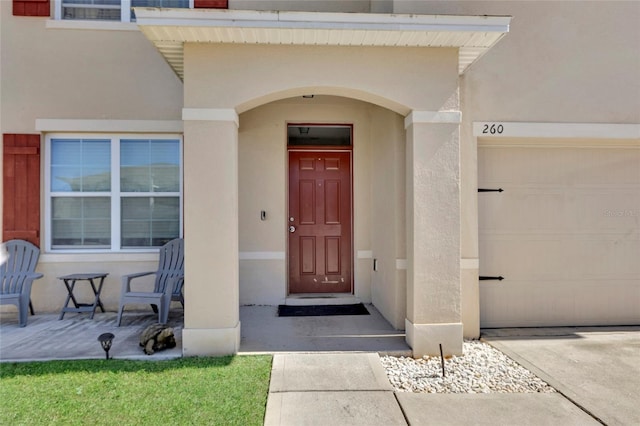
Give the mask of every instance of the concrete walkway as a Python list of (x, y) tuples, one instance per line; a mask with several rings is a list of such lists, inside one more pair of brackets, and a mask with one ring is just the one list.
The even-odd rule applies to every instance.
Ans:
[(276, 354), (273, 361), (272, 376), (265, 420), (265, 426), (323, 425), (360, 426), (413, 425), (565, 425), (585, 426), (600, 424), (561, 395), (557, 394), (485, 394), (481, 395), (419, 394), (393, 392), (377, 354), (362, 353), (358, 354)]

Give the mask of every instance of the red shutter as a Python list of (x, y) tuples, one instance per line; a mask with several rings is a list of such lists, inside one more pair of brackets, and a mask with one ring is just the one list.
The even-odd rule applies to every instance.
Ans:
[(209, 8), (228, 9), (228, 0), (194, 0), (194, 8)]
[(38, 246), (40, 245), (40, 135), (24, 134), (3, 134), (3, 241), (14, 239), (21, 239), (29, 241)]
[(27, 16), (50, 17), (50, 0), (13, 0), (13, 16)]

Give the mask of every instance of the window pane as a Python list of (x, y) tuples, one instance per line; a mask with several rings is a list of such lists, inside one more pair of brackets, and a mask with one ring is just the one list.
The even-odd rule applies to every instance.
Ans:
[(60, 139), (51, 139), (51, 192), (110, 192), (111, 182), (110, 164), (111, 160), (110, 149), (110, 140)]
[(121, 192), (180, 192), (180, 170), (179, 166), (180, 156), (180, 146), (178, 140), (121, 140), (120, 150), (121, 160)]
[(53, 197), (52, 202), (52, 244), (53, 248), (72, 247), (103, 248), (110, 248), (111, 238), (110, 197)]
[(63, 5), (68, 4), (78, 5), (97, 6), (120, 6), (121, 0), (63, 0)]
[(180, 207), (179, 197), (122, 197), (121, 202), (121, 210), (122, 248), (147, 247), (158, 247), (175, 238), (179, 237), (180, 231)]
[(288, 125), (288, 146), (351, 146), (351, 126), (324, 126)]
[(174, 8), (189, 8), (189, 0), (131, 0), (132, 7), (151, 7)]
[(62, 15), (63, 19), (98, 20), (120, 21), (121, 18), (120, 13), (121, 8), (120, 6), (121, 0), (62, 0)]
[[(131, 7), (151, 7), (174, 8), (189, 8), (189, 0), (131, 0)], [(135, 21), (135, 14), (133, 10), (131, 12), (131, 19)]]

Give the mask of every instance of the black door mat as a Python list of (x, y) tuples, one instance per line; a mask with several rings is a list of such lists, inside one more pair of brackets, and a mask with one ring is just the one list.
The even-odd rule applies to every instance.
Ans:
[(280, 305), (278, 307), (278, 316), (281, 317), (308, 316), (322, 316), (345, 315), (369, 315), (368, 309), (361, 303), (360, 304), (338, 305), (312, 305), (302, 306)]

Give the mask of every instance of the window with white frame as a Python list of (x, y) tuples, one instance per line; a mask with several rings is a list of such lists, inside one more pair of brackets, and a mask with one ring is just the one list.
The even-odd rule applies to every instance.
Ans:
[(91, 20), (114, 21), (130, 22), (135, 20), (135, 16), (132, 8), (139, 7), (178, 8), (188, 8), (193, 7), (193, 0), (55, 0), (56, 8), (56, 15), (57, 19), (70, 20)]
[(120, 135), (98, 136), (48, 135), (46, 147), (46, 206), (47, 228), (46, 234), (47, 247), (52, 250), (79, 250), (92, 249), (115, 251), (158, 247), (181, 235), (182, 224), (181, 138), (176, 136), (142, 136)]

